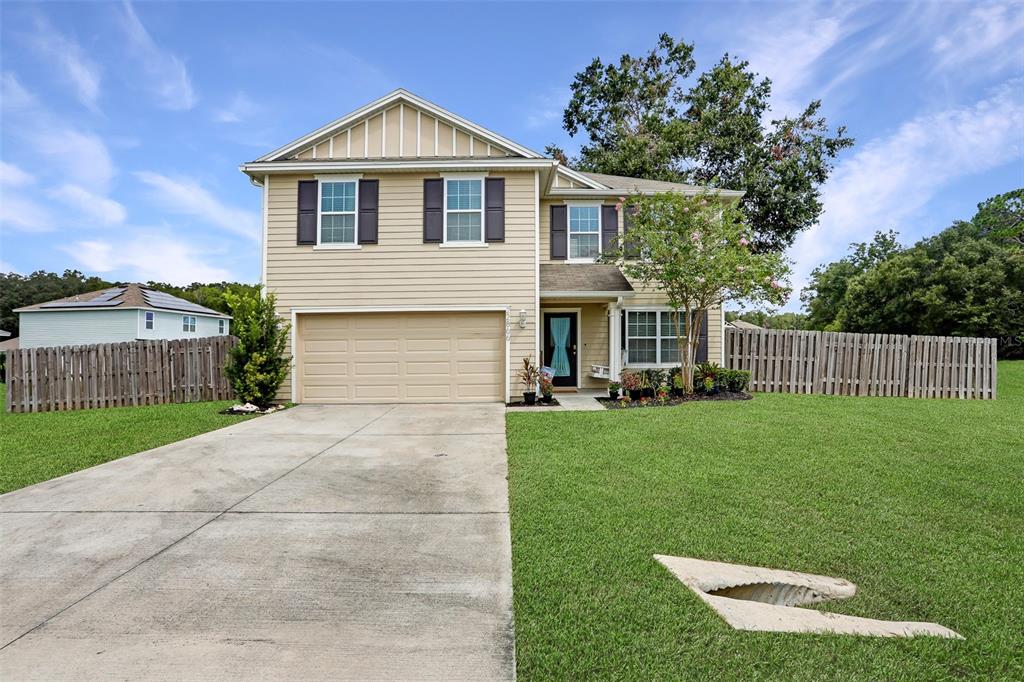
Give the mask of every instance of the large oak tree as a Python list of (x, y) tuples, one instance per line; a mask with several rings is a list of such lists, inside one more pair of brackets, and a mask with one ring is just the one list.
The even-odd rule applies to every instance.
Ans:
[[(662, 34), (655, 49), (638, 58), (624, 53), (617, 63), (604, 64), (598, 57), (574, 77), (571, 99), (564, 113), (563, 126), (572, 136), (584, 132), (588, 140), (571, 164), (583, 170), (641, 178), (685, 182), (747, 191), (741, 205), (753, 229), (755, 248), (777, 250), (789, 246), (800, 231), (814, 224), (821, 213), (820, 188), (830, 175), (836, 154), (854, 143), (842, 126), (833, 131), (820, 113), (821, 101), (811, 101), (798, 116), (766, 121), (770, 109), (771, 81), (754, 73), (747, 63), (725, 55), (717, 64), (691, 81), (696, 66), (693, 56), (693, 45)], [(557, 155), (562, 151), (549, 146), (549, 151)]]

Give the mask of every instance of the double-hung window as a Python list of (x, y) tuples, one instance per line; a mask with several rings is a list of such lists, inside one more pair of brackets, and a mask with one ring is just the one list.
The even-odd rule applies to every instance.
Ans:
[(322, 245), (355, 245), (356, 239), (357, 181), (320, 181), (320, 219), (318, 243)]
[(478, 178), (471, 179), (445, 178), (445, 243), (483, 243), (483, 180)]
[(144, 315), (144, 324), (146, 330), (154, 330), (155, 313), (150, 311), (146, 311)]
[(189, 315), (183, 315), (182, 318), (182, 332), (196, 332), (196, 317)]
[(218, 333), (221, 335), (225, 334), (227, 330), (227, 321), (221, 318), (218, 322)]
[[(678, 340), (676, 333), (676, 315), (670, 311), (626, 310), (626, 328), (627, 364), (655, 365), (660, 364), (673, 364), (679, 362)], [(685, 326), (684, 313), (681, 312), (679, 322), (685, 336)]]
[(581, 206), (569, 205), (568, 210), (568, 220), (569, 260), (593, 261), (601, 254), (601, 244), (600, 207), (595, 205), (589, 206)]

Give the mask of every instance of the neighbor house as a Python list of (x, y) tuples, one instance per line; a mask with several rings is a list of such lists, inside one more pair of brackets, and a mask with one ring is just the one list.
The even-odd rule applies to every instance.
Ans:
[(142, 339), (164, 339), (197, 338), (229, 334), (230, 316), (140, 284), (127, 284), (19, 308), (13, 311), (19, 313), (19, 347), (24, 348), (127, 342)]
[[(627, 193), (700, 193), (701, 187), (576, 171), (409, 93), (400, 89), (241, 167), (263, 194), (262, 280), (291, 328), (292, 371), (278, 398), (302, 403), (504, 401), (524, 390), (516, 374), (526, 356), (554, 368), (556, 387), (601, 388), (624, 368), (668, 367), (677, 363), (676, 344), (663, 294), (641, 290), (614, 266), (594, 262), (625, 227), (616, 206)], [(699, 357), (722, 363), (724, 318), (720, 308), (710, 312), (701, 340)], [(717, 190), (721, 201), (738, 201), (742, 192)]]

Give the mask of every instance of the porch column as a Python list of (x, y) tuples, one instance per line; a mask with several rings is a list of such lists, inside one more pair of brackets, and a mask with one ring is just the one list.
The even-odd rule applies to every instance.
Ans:
[(621, 345), (620, 332), (621, 326), (620, 321), (621, 309), (617, 303), (608, 303), (608, 312), (609, 328), (608, 332), (609, 346), (609, 360), (608, 364), (611, 381), (618, 381), (621, 370), (621, 356), (620, 349)]

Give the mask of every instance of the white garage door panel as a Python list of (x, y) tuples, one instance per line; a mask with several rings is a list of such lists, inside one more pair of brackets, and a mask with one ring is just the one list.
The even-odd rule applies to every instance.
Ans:
[(381, 313), (305, 314), (298, 317), (297, 347), (298, 397), (302, 402), (411, 402), (502, 401), (504, 388), (504, 315), (496, 312), (440, 312), (436, 313)]

